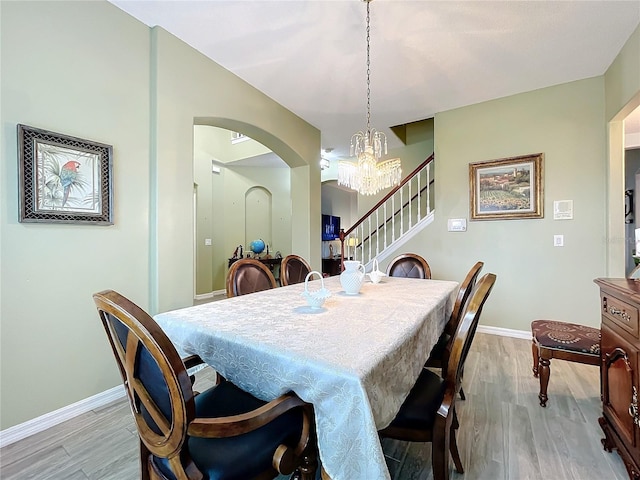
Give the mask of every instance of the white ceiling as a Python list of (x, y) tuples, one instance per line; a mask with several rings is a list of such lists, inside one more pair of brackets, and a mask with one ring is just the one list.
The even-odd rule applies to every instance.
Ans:
[[(603, 74), (640, 22), (640, 1), (526, 1), (376, 0), (371, 3), (371, 126), (386, 132), (393, 147), (401, 145), (388, 127), (432, 117), (438, 112), (514, 94)], [(348, 143), (352, 134), (366, 128), (366, 4), (360, 0), (199, 0), (110, 0), (114, 4), (149, 26), (159, 25), (243, 79), (321, 130), (323, 148), (334, 148), (332, 157), (348, 157)]]

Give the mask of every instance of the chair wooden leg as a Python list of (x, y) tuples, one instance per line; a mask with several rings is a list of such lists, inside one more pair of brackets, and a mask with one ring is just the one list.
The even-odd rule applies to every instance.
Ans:
[(539, 373), (538, 369), (539, 361), (539, 350), (537, 345), (533, 340), (532, 343), (532, 347), (533, 367), (532, 369), (534, 377), (538, 377)]
[(316, 473), (318, 465), (317, 460), (315, 454), (305, 454), (302, 459), (302, 463), (298, 469), (294, 473), (291, 477), (291, 480), (316, 480)]
[(463, 474), (464, 470), (461, 461), (457, 445), (456, 436), (456, 432), (453, 427), (450, 432), (450, 442), (449, 447), (451, 455), (453, 459), (456, 470), (458, 473)]
[(446, 426), (444, 421), (442, 421), (440, 426), (437, 419), (434, 428), (432, 440), (432, 462), (433, 476), (434, 480), (449, 480), (449, 458), (450, 434), (451, 428)]
[(545, 407), (548, 401), (547, 390), (549, 381), (550, 373), (550, 360), (541, 356), (540, 355), (539, 362), (540, 393), (539, 394), (540, 406)]
[(149, 463), (149, 457), (150, 453), (148, 449), (141, 439), (139, 439), (140, 466), (140, 480), (150, 480)]
[(464, 391), (462, 387), (462, 385), (459, 392), (459, 395), (461, 399), (462, 400), (466, 400), (466, 395), (465, 397)]
[(321, 468), (321, 479), (324, 480), (332, 480), (329, 475), (328, 475), (324, 469), (325, 468)]

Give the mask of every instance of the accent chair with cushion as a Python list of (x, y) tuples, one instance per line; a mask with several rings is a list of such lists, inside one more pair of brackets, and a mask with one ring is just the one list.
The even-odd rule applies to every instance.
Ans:
[(428, 369), (423, 369), (417, 381), (396, 416), (389, 426), (380, 431), (381, 436), (409, 442), (431, 442), (433, 480), (447, 480), (449, 476), (449, 451), (453, 458), (456, 469), (459, 473), (464, 473), (456, 441), (456, 431), (459, 427), (455, 404), (455, 400), (461, 386), (461, 379), (465, 361), (475, 334), (482, 309), (496, 280), (495, 274), (486, 274), (478, 282), (453, 337), (449, 354), (449, 360), (444, 378)]
[(548, 399), (547, 391), (550, 374), (550, 362), (552, 358), (591, 365), (600, 365), (600, 330), (592, 327), (566, 322), (547, 320), (535, 320), (531, 323), (532, 337), (533, 375), (540, 378), (540, 387), (539, 396), (540, 406), (546, 407)]
[(311, 272), (311, 267), (305, 259), (297, 255), (292, 254), (284, 257), (281, 263), (280, 272), (280, 278), (283, 286), (304, 282), (306, 275)]
[(233, 297), (252, 293), (277, 287), (275, 278), (268, 267), (257, 259), (245, 258), (237, 261), (232, 264), (227, 275), (226, 282), (226, 291), (227, 297)]
[(431, 279), (431, 271), (428, 264), (424, 258), (417, 254), (410, 253), (406, 253), (398, 256), (390, 262), (387, 268), (387, 275), (394, 277), (401, 277), (427, 279)]
[[(223, 379), (219, 384), (199, 394), (195, 394), (185, 365), (173, 345), (155, 321), (139, 307), (115, 291), (98, 292), (93, 297), (123, 380), (140, 439), (140, 479), (145, 480), (218, 480), (269, 479), (298, 470), (301, 479), (314, 480), (316, 467), (311, 406), (292, 393), (284, 395), (270, 402), (260, 400)], [(203, 362), (197, 357), (190, 357), (189, 366)]]

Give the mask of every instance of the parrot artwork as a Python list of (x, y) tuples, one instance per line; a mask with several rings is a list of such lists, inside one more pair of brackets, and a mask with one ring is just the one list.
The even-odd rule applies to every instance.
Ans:
[(64, 206), (68, 199), (71, 187), (78, 177), (79, 173), (78, 170), (81, 164), (76, 161), (69, 161), (63, 165), (59, 176), (61, 185), (63, 189), (63, 197), (62, 206)]

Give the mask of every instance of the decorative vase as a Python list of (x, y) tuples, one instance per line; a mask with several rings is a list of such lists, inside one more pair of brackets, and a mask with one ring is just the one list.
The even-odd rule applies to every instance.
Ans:
[(372, 270), (368, 275), (372, 282), (372, 283), (376, 284), (379, 283), (386, 274), (380, 271), (377, 258), (374, 258), (372, 266)]
[(342, 287), (347, 295), (356, 295), (358, 294), (363, 282), (365, 274), (365, 267), (359, 261), (344, 261), (345, 270), (340, 275), (340, 282)]
[[(313, 309), (320, 309), (322, 306), (325, 300), (331, 296), (331, 292), (324, 286), (324, 279), (321, 273), (317, 271), (311, 271), (306, 275), (304, 283), (305, 289), (302, 294), (305, 298), (309, 306)], [(315, 275), (316, 275), (320, 278), (321, 282), (321, 289), (314, 291), (310, 291), (308, 287), (308, 283), (310, 278)]]

